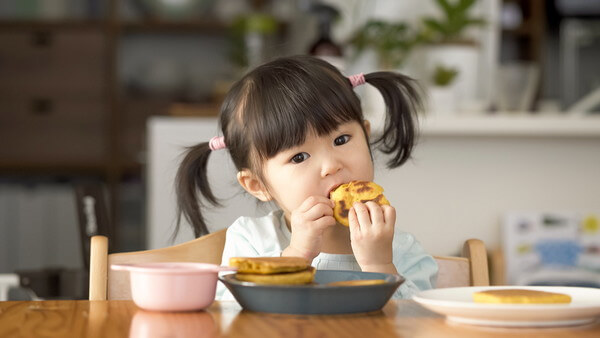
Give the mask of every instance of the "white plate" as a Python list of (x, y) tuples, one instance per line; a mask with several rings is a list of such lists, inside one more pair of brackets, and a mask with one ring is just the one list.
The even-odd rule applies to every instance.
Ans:
[[(451, 321), (475, 325), (514, 327), (549, 326), (564, 326), (588, 324), (597, 320), (600, 315), (600, 289), (575, 287), (511, 286), (441, 288), (421, 292), (412, 298), (417, 302), (432, 311), (445, 315)], [(571, 304), (489, 304), (475, 303), (471, 295), (477, 291), (513, 288), (526, 289), (569, 294), (572, 298)]]

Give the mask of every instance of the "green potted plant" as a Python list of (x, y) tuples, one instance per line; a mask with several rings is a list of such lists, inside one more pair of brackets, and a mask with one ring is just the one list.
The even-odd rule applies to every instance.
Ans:
[(268, 51), (272, 49), (273, 40), (279, 28), (279, 22), (271, 15), (257, 11), (237, 16), (230, 25), (228, 34), (229, 50), (229, 60), (231, 63), (231, 73), (214, 83), (213, 94), (213, 101), (221, 103), (232, 85), (246, 73), (248, 69), (258, 66), (269, 58)]
[[(361, 26), (351, 38), (349, 43), (355, 50), (355, 56), (368, 50), (374, 51), (377, 59), (375, 67), (381, 70), (399, 71), (403, 67), (414, 48), (420, 43), (420, 39), (419, 32), (404, 22), (390, 22), (379, 20), (370, 20)], [(374, 88), (370, 86), (366, 86), (362, 89), (363, 103), (368, 118), (371, 122), (374, 130), (381, 130), (383, 126), (385, 107), (381, 94)]]
[(357, 53), (360, 53), (368, 49), (372, 49), (377, 55), (379, 68), (384, 69), (398, 69), (403, 65), (413, 48), (421, 42), (421, 37), (418, 32), (403, 22), (389, 22), (378, 20), (369, 20), (361, 27), (357, 31), (351, 39), (350, 44), (355, 47)]
[(257, 12), (241, 16), (235, 19), (230, 30), (230, 59), (234, 65), (238, 68), (238, 73), (243, 74), (247, 68), (252, 68), (264, 62), (266, 57), (265, 52), (267, 42), (266, 40), (277, 32), (278, 27), (278, 23), (274, 17), (268, 14)]
[(428, 112), (438, 115), (441, 113), (454, 113), (457, 109), (456, 91), (454, 83), (459, 71), (455, 68), (446, 66), (442, 64), (437, 64), (430, 80), (431, 84), (428, 88)]
[[(453, 83), (458, 109), (462, 106), (472, 106), (478, 99), (478, 87), (480, 83), (478, 68), (480, 54), (479, 45), (476, 40), (467, 35), (467, 29), (474, 27), (482, 27), (485, 23), (485, 19), (471, 15), (477, 0), (435, 0), (436, 5), (440, 9), (441, 15), (437, 17), (428, 16), (421, 19), (421, 36), (425, 44), (423, 50), (424, 54), (423, 59), (425, 76), (429, 77), (443, 74), (443, 69), (439, 69), (438, 65), (442, 64), (456, 70)], [(435, 86), (435, 82), (430, 85)]]
[(482, 26), (486, 23), (482, 18), (470, 16), (470, 11), (477, 0), (459, 0), (455, 1), (447, 0), (435, 0), (444, 15), (440, 18), (430, 17), (426, 17), (421, 20), (424, 28), (423, 36), (430, 42), (441, 43), (457, 43), (461, 44), (466, 43), (474, 43), (464, 35), (466, 29), (473, 26)]

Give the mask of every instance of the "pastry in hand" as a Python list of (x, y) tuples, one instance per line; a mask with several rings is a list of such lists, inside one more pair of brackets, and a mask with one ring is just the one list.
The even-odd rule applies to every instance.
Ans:
[(490, 290), (473, 293), (473, 298), (475, 303), (514, 304), (550, 304), (571, 303), (571, 297), (565, 294), (525, 289), (499, 289), (497, 290)]
[(353, 181), (342, 185), (341, 185), (330, 193), (330, 199), (335, 202), (334, 210), (334, 217), (337, 222), (345, 226), (349, 226), (348, 216), (349, 210), (355, 202), (360, 202), (364, 203), (372, 200), (380, 205), (390, 205), (390, 204), (383, 194), (383, 188), (373, 182), (363, 181)]

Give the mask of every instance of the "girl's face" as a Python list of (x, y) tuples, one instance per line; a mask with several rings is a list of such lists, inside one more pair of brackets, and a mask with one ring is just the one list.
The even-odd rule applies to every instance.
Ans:
[(289, 220), (290, 212), (298, 208), (309, 196), (323, 196), (328, 197), (331, 190), (344, 183), (355, 180), (372, 181), (374, 174), (373, 165), (367, 141), (361, 125), (355, 121), (340, 124), (337, 130), (323, 136), (318, 136), (314, 133), (309, 133), (304, 144), (283, 151), (264, 163), (264, 174), (269, 194), (284, 211)]

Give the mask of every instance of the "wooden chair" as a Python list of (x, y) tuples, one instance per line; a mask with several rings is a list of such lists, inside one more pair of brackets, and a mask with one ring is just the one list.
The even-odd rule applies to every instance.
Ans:
[[(110, 264), (180, 261), (213, 263), (220, 264), (225, 240), (226, 230), (221, 230), (175, 246), (158, 249), (125, 253), (107, 254), (108, 242), (107, 238), (103, 236), (94, 236), (91, 240), (90, 279), (89, 300), (120, 299), (131, 299), (129, 279), (129, 272), (109, 270)], [(470, 239), (465, 242), (463, 249), (463, 257), (448, 257), (434, 256), (439, 266), (437, 287), (480, 286), (489, 286), (489, 281), (486, 250), (482, 241), (475, 239)]]
[(157, 262), (200, 262), (220, 265), (225, 241), (226, 230), (221, 230), (175, 246), (157, 249), (133, 252), (108, 254), (108, 239), (104, 236), (95, 236), (91, 238), (90, 271), (89, 300), (126, 299), (131, 299), (129, 273), (125, 271), (114, 271), (109, 268), (111, 264), (126, 264)]
[(487, 255), (487, 251), (483, 242), (477, 239), (470, 239), (464, 242), (463, 248), (462, 257), (456, 257), (434, 256), (439, 268), (438, 277), (436, 285), (437, 288), (457, 287), (466, 286), (490, 286), (489, 277)]

